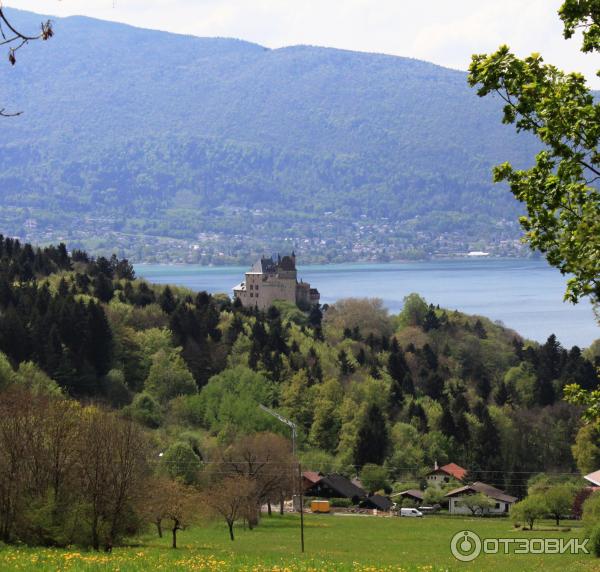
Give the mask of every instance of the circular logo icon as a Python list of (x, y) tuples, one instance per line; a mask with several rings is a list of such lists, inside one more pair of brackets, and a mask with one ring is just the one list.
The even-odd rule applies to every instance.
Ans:
[(465, 530), (457, 533), (452, 537), (451, 544), (451, 552), (456, 559), (463, 562), (470, 562), (479, 556), (482, 548), (482, 543), (480, 537), (472, 531)]

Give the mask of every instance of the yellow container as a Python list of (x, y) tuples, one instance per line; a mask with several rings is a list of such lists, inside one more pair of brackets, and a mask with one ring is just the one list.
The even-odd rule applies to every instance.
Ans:
[(312, 500), (310, 506), (312, 513), (330, 513), (330, 505), (329, 501), (325, 500)]

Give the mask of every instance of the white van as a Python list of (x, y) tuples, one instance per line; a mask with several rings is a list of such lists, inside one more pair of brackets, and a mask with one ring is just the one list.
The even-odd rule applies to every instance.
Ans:
[(422, 517), (424, 516), (422, 512), (415, 508), (401, 508), (400, 512), (400, 516), (403, 517)]

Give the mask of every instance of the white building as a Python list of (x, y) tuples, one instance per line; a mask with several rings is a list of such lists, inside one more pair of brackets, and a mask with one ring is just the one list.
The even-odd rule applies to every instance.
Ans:
[(476, 494), (482, 494), (493, 502), (492, 507), (487, 507), (483, 510), (483, 514), (508, 514), (511, 507), (518, 499), (490, 485), (480, 482), (473, 483), (456, 489), (445, 495), (449, 500), (449, 513), (458, 515), (473, 514), (469, 507), (464, 502), (467, 497)]
[(458, 484), (463, 481), (468, 471), (455, 463), (450, 463), (443, 466), (439, 467), (436, 462), (433, 469), (425, 475), (427, 486), (434, 486), (438, 488), (442, 488), (450, 484)]

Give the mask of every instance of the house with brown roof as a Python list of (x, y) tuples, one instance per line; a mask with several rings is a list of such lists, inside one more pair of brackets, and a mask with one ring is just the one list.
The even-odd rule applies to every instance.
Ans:
[(407, 499), (415, 503), (422, 504), (423, 502), (424, 494), (422, 490), (416, 489), (409, 489), (407, 490), (392, 494), (390, 498), (394, 498), (398, 502), (401, 500)]
[(425, 475), (427, 486), (434, 486), (441, 488), (449, 484), (460, 483), (464, 481), (468, 471), (455, 463), (450, 463), (440, 467), (439, 468), (436, 461), (433, 469)]
[(365, 499), (360, 502), (359, 505), (360, 508), (375, 509), (379, 511), (388, 512), (392, 510), (393, 504), (389, 497), (377, 494), (374, 494), (369, 496)]
[(472, 514), (472, 512), (466, 505), (464, 501), (467, 496), (478, 494), (482, 494), (494, 503), (491, 507), (484, 509), (483, 514), (508, 514), (512, 505), (518, 500), (516, 497), (509, 495), (505, 492), (490, 485), (480, 482), (474, 482), (474, 483), (454, 489), (445, 495), (449, 500), (449, 510), (450, 514)]
[(355, 485), (351, 480), (340, 474), (332, 473), (322, 478), (312, 486), (305, 491), (306, 496), (312, 496), (324, 498), (344, 498), (351, 499), (355, 504), (367, 497), (366, 492), (361, 488)]

